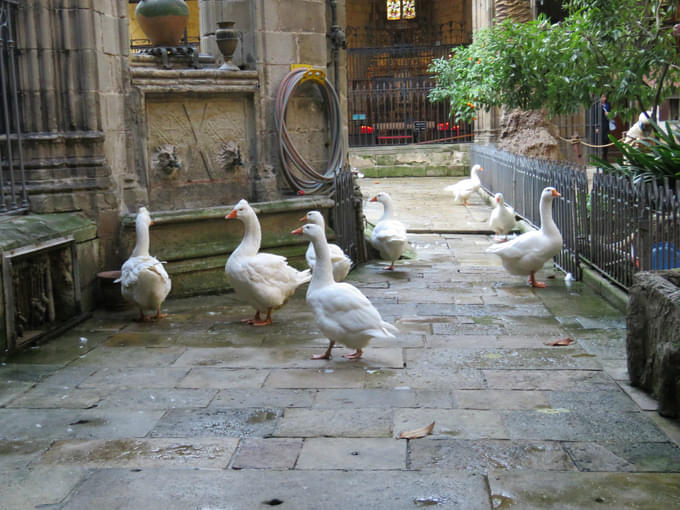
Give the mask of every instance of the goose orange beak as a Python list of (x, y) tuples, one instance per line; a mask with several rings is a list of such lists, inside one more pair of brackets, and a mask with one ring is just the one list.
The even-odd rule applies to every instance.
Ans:
[(301, 235), (302, 233), (302, 227), (300, 227), (296, 229), (292, 231), (291, 230), (291, 234), (296, 235)]
[(236, 210), (232, 210), (229, 214), (225, 216), (225, 219), (230, 220), (228, 219), (233, 219), (237, 218), (237, 212)]
[(302, 222), (306, 222), (307, 218), (308, 217), (304, 216), (300, 218), (299, 221)]
[(372, 197), (369, 201), (370, 202), (376, 202), (377, 200), (377, 196)]
[(555, 197), (561, 197), (562, 195), (555, 189), (553, 189), (552, 194)]

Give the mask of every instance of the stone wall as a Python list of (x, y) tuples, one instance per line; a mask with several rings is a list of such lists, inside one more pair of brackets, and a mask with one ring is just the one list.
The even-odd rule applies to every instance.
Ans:
[(634, 276), (634, 283), (629, 292), (630, 297), (627, 314), (627, 340), (628, 368), (631, 384), (650, 392), (658, 401), (658, 413), (672, 418), (680, 416), (680, 271), (672, 271), (640, 272)]
[(436, 176), (460, 176), (469, 175), (470, 168), (469, 149), (469, 144), (431, 144), (426, 146), (422, 145), (389, 146), (375, 147), (351, 148), (349, 155), (350, 165), (369, 177)]

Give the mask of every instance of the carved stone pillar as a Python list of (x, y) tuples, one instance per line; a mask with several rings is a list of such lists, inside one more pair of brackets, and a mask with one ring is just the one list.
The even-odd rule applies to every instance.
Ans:
[[(479, 143), (486, 144), (495, 142), (498, 136), (499, 126), (499, 113), (497, 108), (493, 108), (488, 112), (481, 110), (478, 113), (477, 119), (475, 122), (475, 141)], [(472, 16), (473, 34), (483, 28), (491, 26), (494, 18), (494, 0), (480, 0), (472, 3)]]
[(31, 211), (42, 213), (81, 211), (99, 222), (102, 251), (107, 255), (112, 254), (116, 236), (119, 207), (114, 189), (113, 169), (117, 172), (128, 165), (125, 147), (125, 65), (129, 44), (125, 13), (126, 3), (121, 0), (109, 2), (79, 1), (76, 5), (68, 0), (27, 0), (18, 5), (17, 37), (19, 81), (26, 176)]

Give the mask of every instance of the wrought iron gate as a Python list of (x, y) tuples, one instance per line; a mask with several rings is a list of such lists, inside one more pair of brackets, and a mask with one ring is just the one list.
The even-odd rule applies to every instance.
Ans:
[(334, 213), (333, 217), (334, 221), (333, 227), (336, 231), (337, 243), (352, 260), (354, 264), (365, 262), (368, 258), (363, 229), (363, 217), (361, 197), (356, 195), (353, 175), (346, 166), (335, 176), (333, 197), (335, 202)]
[(428, 99), (429, 92), (436, 84), (428, 69), (433, 59), (446, 57), (454, 46), (463, 44), (464, 34), (461, 28), (447, 25), (427, 34), (373, 29), (348, 28), (347, 70), (348, 76), (348, 117), (350, 146), (395, 145), (417, 143), (472, 141), (472, 126), (468, 123), (454, 123), (449, 116), (449, 109), (445, 103), (431, 103)]
[(1, 162), (0, 173), (0, 213), (17, 212), (28, 210), (28, 202), (25, 184), (25, 177), (19, 109), (17, 82), (17, 71), (15, 55), (16, 47), (14, 29), (15, 14), (18, 0), (0, 0), (0, 124), (2, 128), (0, 132), (0, 158)]

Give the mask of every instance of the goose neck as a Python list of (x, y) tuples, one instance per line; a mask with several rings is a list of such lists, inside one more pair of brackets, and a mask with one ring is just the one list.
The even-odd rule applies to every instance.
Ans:
[(379, 221), (384, 221), (392, 218), (394, 213), (392, 201), (388, 199), (382, 202), (384, 208), (383, 213)]
[(136, 242), (135, 247), (132, 253), (132, 257), (145, 256), (149, 256), (149, 243), (150, 245), (149, 226), (141, 221), (136, 222)]
[(246, 216), (242, 218), (239, 218), (244, 225), (244, 235), (241, 242), (235, 251), (240, 255), (251, 256), (256, 255), (259, 250), (261, 242), (261, 228), (257, 217), (253, 215), (254, 216)]
[(310, 288), (319, 288), (333, 283), (334, 281), (332, 271), (332, 266), (329, 247), (325, 238), (318, 237), (310, 239), (315, 249), (316, 261), (312, 275), (312, 279), (310, 283)]
[(557, 227), (553, 219), (552, 212), (552, 199), (545, 199), (541, 200), (540, 207), (540, 211), (541, 229), (545, 232), (553, 232), (558, 231)]

